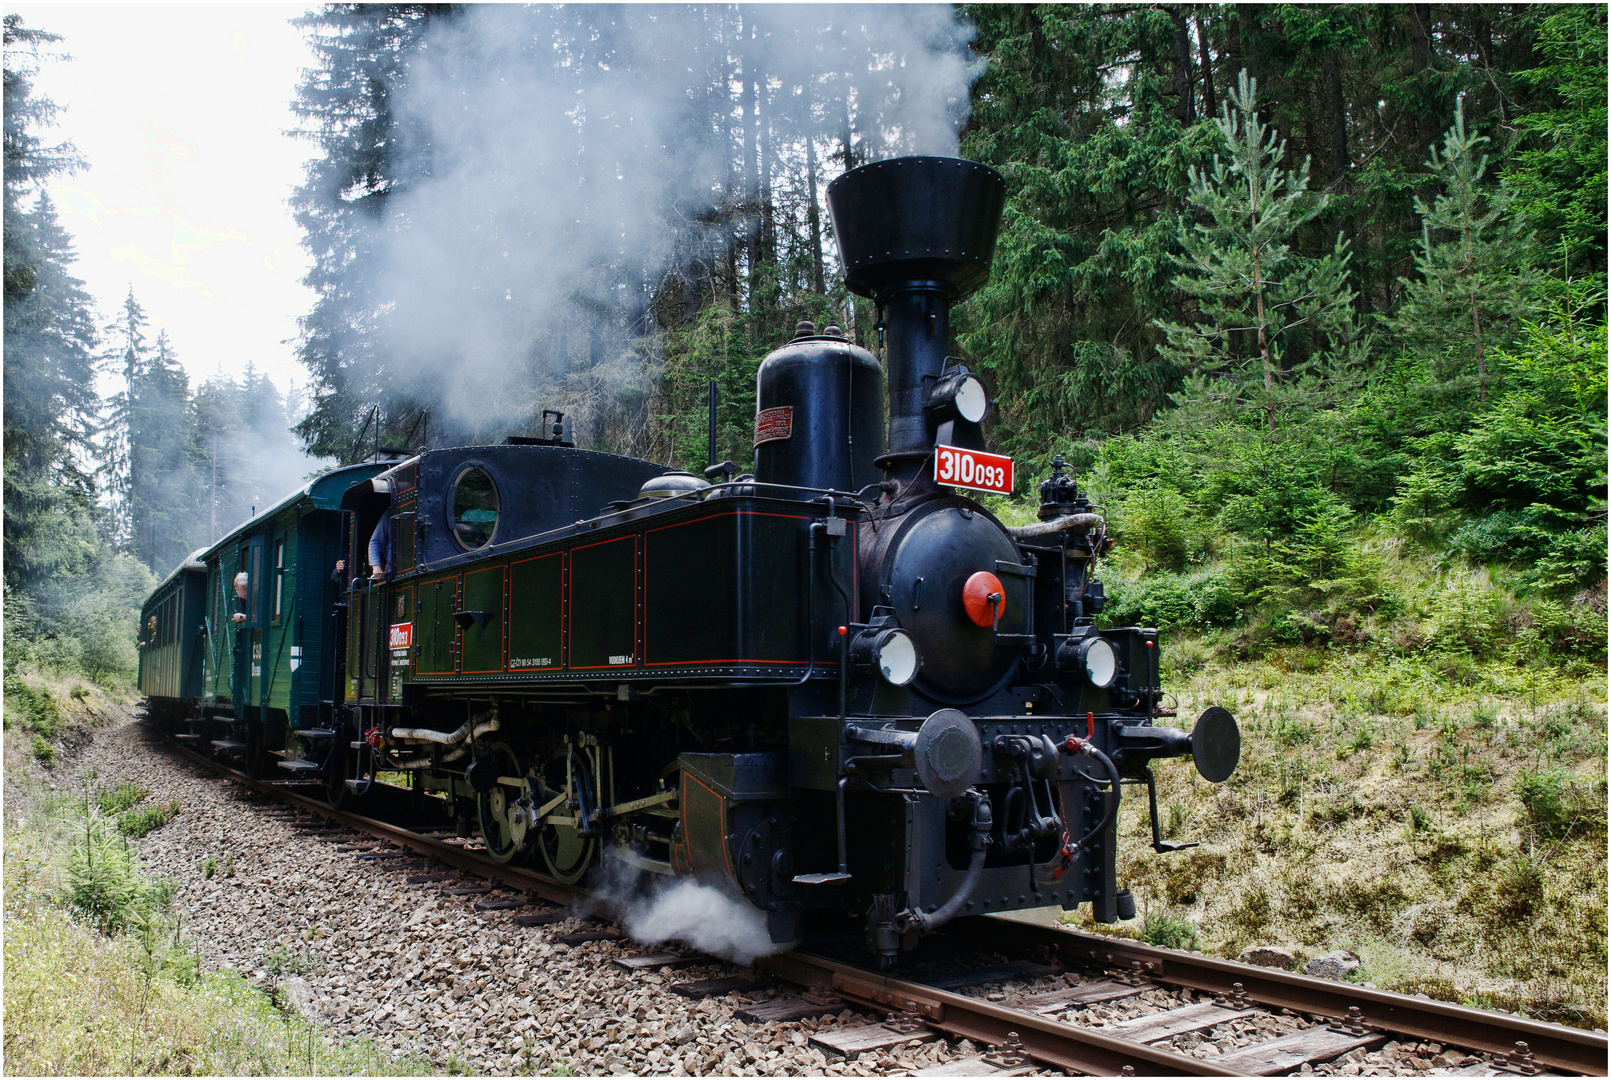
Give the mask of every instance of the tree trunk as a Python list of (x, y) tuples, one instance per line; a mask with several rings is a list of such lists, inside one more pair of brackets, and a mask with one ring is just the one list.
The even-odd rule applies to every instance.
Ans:
[(1261, 284), (1256, 290), (1257, 326), (1257, 335), (1263, 368), (1264, 386), (1266, 393), (1266, 402), (1265, 406), (1267, 426), (1267, 430), (1273, 432), (1275, 428), (1275, 413), (1274, 390), (1275, 374), (1273, 358), (1265, 324), (1265, 315), (1263, 291)]
[(820, 215), (818, 200), (818, 180), (814, 133), (811, 129), (808, 112), (806, 139), (807, 174), (808, 186), (808, 224), (810, 233), (812, 260), (812, 288), (817, 295), (825, 295), (825, 286)]
[(760, 175), (759, 179), (760, 215), (759, 265), (763, 267), (774, 261), (777, 249), (773, 191), (776, 157), (776, 133), (764, 85), (757, 82), (757, 142), (760, 154)]
[(1169, 9), (1174, 25), (1174, 73), (1177, 98), (1176, 116), (1183, 126), (1189, 126), (1196, 122), (1195, 107), (1193, 97), (1193, 76), (1187, 23), (1180, 7), (1175, 5)]
[[(759, 165), (755, 116), (757, 84), (752, 64), (748, 58), (749, 51), (744, 49), (741, 53), (740, 79), (742, 90), (741, 109), (744, 143), (742, 179), (743, 186), (742, 217), (744, 224), (750, 309), (753, 310), (759, 258), (758, 243), (759, 237), (757, 209)], [(756, 33), (752, 24), (746, 35), (752, 39)], [(740, 39), (746, 36), (741, 28)]]
[(1329, 140), (1329, 152), (1331, 171), (1334, 179), (1341, 180), (1348, 174), (1349, 162), (1346, 112), (1342, 89), (1341, 66), (1335, 48), (1324, 48), (1322, 63), (1325, 92), (1325, 103)]
[(1504, 96), (1496, 93), (1492, 84), (1493, 56), (1492, 24), (1484, 15), (1483, 10), (1480, 6), (1476, 10), (1476, 24), (1474, 32), (1478, 51), (1484, 71), (1489, 74), (1490, 80), (1478, 88), (1478, 104), (1480, 112), (1497, 111), (1501, 126), (1508, 123)]
[[(741, 202), (743, 161), (739, 161), (739, 174), (735, 176), (733, 156), (734, 143), (743, 146), (744, 122), (740, 115), (738, 132), (733, 132), (730, 121), (724, 125), (728, 141), (724, 149), (726, 158), (725, 215), (726, 244), (723, 257), (725, 273), (724, 288), (730, 310), (736, 312), (739, 304), (738, 285), (738, 249), (740, 244), (739, 225), (742, 221)], [(729, 73), (728, 86), (733, 79), (743, 85), (743, 64), (741, 56)], [(729, 107), (727, 115), (731, 117), (730, 91), (724, 85), (723, 96)], [(735, 37), (743, 31), (740, 25), (736, 30)]]
[(1242, 18), (1236, 12), (1232, 12), (1222, 18), (1225, 27), (1227, 71), (1227, 85), (1234, 90), (1238, 83), (1239, 74), (1247, 65), (1242, 42)]
[[(1236, 10), (1235, 23), (1242, 61), (1252, 78), (1262, 80), (1264, 72), (1264, 56), (1255, 15), (1244, 5), (1239, 5)], [(1267, 89), (1261, 97), (1268, 99), (1269, 93)]]
[(1213, 68), (1209, 44), (1201, 14), (1194, 17), (1198, 41), (1199, 60), (1202, 82), (1204, 114), (1211, 119), (1217, 116), (1218, 112), (1213, 79)]
[(1479, 400), (1486, 404), (1485, 354), (1484, 339), (1478, 291), (1474, 286), (1476, 278), (1476, 267), (1472, 249), (1473, 244), (1470, 227), (1463, 232), (1466, 255), (1466, 280), (1468, 284), (1468, 298), (1473, 327), (1478, 377)]
[(841, 139), (842, 149), (841, 156), (843, 161), (844, 171), (849, 171), (858, 165), (853, 146), (853, 124), (848, 94), (844, 94), (841, 99), (843, 111)]
[(1431, 44), (1432, 10), (1430, 4), (1412, 4), (1409, 9), (1412, 70), (1415, 88), (1416, 123), (1418, 144), (1423, 150), (1430, 147), (1437, 137), (1443, 118), (1434, 111), (1430, 86), (1432, 58)]

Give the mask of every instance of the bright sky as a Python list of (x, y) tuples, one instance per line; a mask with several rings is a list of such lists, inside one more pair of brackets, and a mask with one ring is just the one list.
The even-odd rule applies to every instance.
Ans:
[(51, 141), (72, 140), (88, 167), (50, 185), (63, 224), (75, 237), (78, 259), (74, 267), (107, 319), (117, 313), (131, 286), (155, 330), (164, 329), (194, 384), (221, 369), (238, 377), (250, 362), (284, 390), (290, 380), (306, 384), (306, 371), (293, 360), (297, 318), (310, 309), (314, 295), (299, 283), (309, 264), (287, 204), (314, 145), (283, 134), (295, 124), (289, 106), (302, 70), (313, 56), (289, 21), (310, 5), (22, 3), (5, 5), (29, 27), (58, 33), (71, 60), (44, 63), (35, 83), (38, 90), (63, 108)]

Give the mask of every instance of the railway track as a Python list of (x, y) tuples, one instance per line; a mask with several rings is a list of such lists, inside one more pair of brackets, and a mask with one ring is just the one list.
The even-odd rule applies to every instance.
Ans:
[[(740, 994), (753, 999), (736, 1014), (751, 1022), (780, 1022), (840, 1015), (846, 1009), (873, 1014), (870, 1024), (823, 1026), (810, 1040), (826, 1052), (851, 1058), (942, 1037), (991, 1049), (915, 1075), (1021, 1075), (1045, 1069), (1092, 1075), (1282, 1075), (1308, 1068), (1325, 1073), (1360, 1073), (1383, 1048), (1399, 1054), (1385, 1071), (1481, 1076), (1606, 1075), (1608, 1044), (1604, 1034), (1057, 928), (986, 917), (959, 924), (919, 953), (911, 971), (890, 975), (861, 966), (851, 946), (791, 950), (759, 959), (750, 969), (672, 987), (686, 997)], [(461, 891), (516, 894), (480, 903), (482, 910), (521, 910), (511, 917), (525, 926), (559, 922), (563, 910), (529, 910), (533, 898), (561, 907), (581, 901), (603, 904), (606, 898), (488, 858), (473, 841), (337, 810), (297, 781), (260, 781), (170, 740), (180, 755), (227, 776), (256, 798), (276, 801), (293, 820), (348, 848), (359, 861), (419, 858), (487, 882)], [(615, 961), (630, 970), (658, 971), (713, 959), (683, 952), (651, 952)], [(571, 937), (620, 937), (619, 931), (603, 926)], [(446, 875), (423, 873), (410, 880), (440, 884)]]

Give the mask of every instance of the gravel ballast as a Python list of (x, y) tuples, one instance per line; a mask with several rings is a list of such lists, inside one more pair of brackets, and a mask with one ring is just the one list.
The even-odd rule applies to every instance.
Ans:
[(148, 789), (152, 800), (179, 800), (179, 816), (138, 843), (147, 872), (176, 884), (176, 907), (210, 967), (234, 967), (332, 1035), (367, 1037), (399, 1056), (411, 1053), (441, 1068), (460, 1066), (493, 1073), (545, 1072), (564, 1064), (577, 1072), (650, 1075), (882, 1075), (929, 1067), (980, 1052), (980, 1047), (938, 1040), (834, 1061), (808, 1039), (824, 1027), (872, 1022), (854, 1011), (802, 1022), (746, 1024), (733, 1015), (745, 1003), (737, 995), (694, 1001), (669, 992), (670, 985), (732, 973), (724, 964), (628, 973), (610, 961), (651, 950), (625, 939), (564, 946), (554, 939), (586, 927), (578, 918), (536, 928), (515, 926), (508, 911), (472, 911), (487, 896), (444, 896), (447, 881), (408, 885), (405, 877), (423, 870), (418, 861), (359, 861), (360, 851), (347, 851), (242, 798), (243, 788), (180, 757), (143, 721), (103, 729), (63, 775), (95, 769), (99, 787), (130, 780)]
[[(672, 985), (732, 975), (733, 967), (718, 963), (632, 972), (616, 967), (616, 958), (665, 951), (623, 938), (566, 945), (558, 939), (599, 925), (574, 916), (547, 925), (524, 927), (514, 923), (516, 893), (469, 888), (486, 883), (416, 858), (375, 858), (389, 847), (265, 802), (174, 752), (148, 724), (135, 720), (101, 730), (67, 767), (56, 770), (58, 786), (94, 769), (100, 789), (129, 780), (147, 789), (153, 802), (179, 801), (180, 815), (137, 843), (146, 871), (176, 885), (175, 905), (209, 968), (232, 967), (332, 1037), (366, 1037), (396, 1056), (413, 1055), (442, 1070), (464, 1069), (501, 1074), (568, 1069), (592, 1075), (890, 1075), (928, 1068), (981, 1053), (989, 1048), (934, 1038), (844, 1059), (811, 1044), (811, 1037), (824, 1029), (877, 1022), (856, 1010), (797, 1022), (746, 1024), (734, 1012), (771, 991), (695, 1000), (671, 992)], [(1434, 1043), (1391, 1042), (1301, 1071), (1325, 1075), (1394, 1075), (1454, 1072), (1480, 1059)], [(1325, 1020), (1282, 1010), (1172, 1037), (1159, 1045), (1194, 1058), (1212, 1058)], [(1056, 1014), (1065, 1023), (1097, 1030), (1141, 1016), (1210, 1000), (1207, 995), (1157, 986), (1127, 998)], [(1085, 976), (1070, 975), (965, 991), (997, 1002), (1084, 982)], [(409, 885), (407, 878), (424, 872), (438, 879)]]

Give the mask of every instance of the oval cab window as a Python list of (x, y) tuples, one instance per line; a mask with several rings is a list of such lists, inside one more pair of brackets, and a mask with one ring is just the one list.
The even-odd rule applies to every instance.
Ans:
[(451, 529), (459, 545), (467, 550), (472, 550), (485, 546), (491, 539), (496, 530), (499, 508), (497, 489), (490, 475), (482, 469), (473, 466), (464, 470), (455, 481), (451, 498)]

